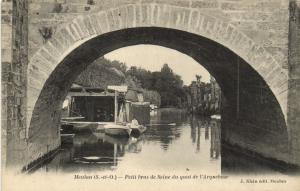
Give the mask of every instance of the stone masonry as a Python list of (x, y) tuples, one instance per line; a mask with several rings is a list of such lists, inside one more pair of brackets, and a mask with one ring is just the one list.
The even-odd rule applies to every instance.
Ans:
[(2, 8), (2, 42), (4, 42), (2, 45), (2, 99), (2, 143), (3, 147), (2, 152), (4, 166), (7, 161), (6, 159), (10, 158), (17, 153), (18, 157), (24, 158), (26, 147), (26, 97), (27, 77), (28, 53), (28, 5), (27, 1), (4, 1)]
[[(84, 47), (98, 37), (106, 38), (111, 34), (131, 29), (148, 28), (167, 29), (184, 32), (188, 34), (201, 37), (204, 43), (207, 39), (215, 43), (200, 48), (218, 47), (220, 57), (206, 63), (207, 69), (217, 75), (215, 77), (222, 89), (222, 80), (224, 76), (218, 76), (220, 69), (228, 70), (228, 74), (237, 74), (235, 66), (226, 69), (220, 62), (228, 55), (235, 55), (242, 64), (246, 64), (244, 71), (250, 71), (256, 84), (264, 84), (275, 98), (270, 106), (278, 105), (280, 111), (288, 133), (288, 141), (292, 148), (291, 152), (293, 157), (273, 156), (274, 158), (290, 163), (300, 165), (299, 145), (297, 141), (299, 136), (299, 108), (294, 105), (298, 102), (299, 82), (299, 1), (275, 0), (129, 0), (36, 0), (2, 2), (2, 43), (2, 71), (2, 103), (7, 106), (2, 112), (2, 131), (7, 148), (15, 163), (25, 167), (35, 160), (58, 147), (60, 143), (58, 127), (59, 119), (59, 106), (69, 84), (69, 79), (73, 79), (72, 70), (78, 72), (93, 61), (83, 57), (84, 63), (75, 68), (71, 63), (76, 57), (75, 53), (80, 50), (88, 52)], [(186, 42), (175, 39), (161, 45), (172, 44), (172, 47), (182, 46)], [(100, 47), (105, 53), (105, 45), (110, 46), (107, 50), (118, 48), (122, 43), (115, 46), (104, 44)], [(256, 149), (259, 145), (240, 144), (244, 147)], [(272, 158), (270, 154), (258, 149), (257, 152)], [(49, 115), (35, 115), (40, 111), (49, 112)], [(246, 104), (249, 100), (245, 92), (245, 99), (241, 98), (242, 102)], [(250, 81), (246, 80), (241, 84), (248, 88)], [(218, 61), (219, 65), (212, 66), (208, 64)], [(232, 134), (233, 139), (238, 139), (238, 134)], [(64, 78), (66, 81), (60, 81), (56, 78)], [(88, 47), (96, 50), (96, 45)], [(223, 89), (227, 88), (224, 81)], [(191, 54), (197, 57), (196, 52)], [(190, 45), (194, 44), (191, 39)]]

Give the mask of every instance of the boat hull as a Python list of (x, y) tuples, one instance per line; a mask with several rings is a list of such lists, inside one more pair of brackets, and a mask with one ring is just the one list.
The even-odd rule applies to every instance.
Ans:
[(94, 131), (102, 131), (105, 125), (110, 124), (110, 122), (83, 122), (71, 121), (65, 122), (67, 121), (62, 121), (61, 124), (61, 128), (63, 133), (86, 133), (84, 132), (90, 133)]
[(112, 136), (130, 136), (131, 131), (129, 130), (131, 129), (122, 129), (114, 128), (112, 129), (105, 129), (105, 133)]
[(105, 134), (113, 136), (127, 136), (129, 137), (131, 133), (132, 129), (128, 128), (127, 126), (117, 125), (106, 125), (105, 127), (104, 125), (104, 130)]

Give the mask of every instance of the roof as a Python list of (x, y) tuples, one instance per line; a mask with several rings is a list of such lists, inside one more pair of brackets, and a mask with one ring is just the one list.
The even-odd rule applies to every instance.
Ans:
[(125, 76), (122, 71), (121, 71), (114, 67), (108, 64), (106, 64), (106, 65), (102, 63), (101, 59), (97, 62), (95, 62), (91, 64), (79, 75), (75, 81), (76, 84), (80, 86), (98, 88), (106, 89), (108, 85), (121, 85), (125, 83)]

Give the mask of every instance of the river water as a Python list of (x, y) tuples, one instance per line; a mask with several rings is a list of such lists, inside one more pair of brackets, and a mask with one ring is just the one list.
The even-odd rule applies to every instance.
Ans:
[(45, 164), (38, 168), (35, 172), (70, 173), (88, 172), (125, 174), (148, 173), (154, 172), (157, 173), (175, 173), (186, 172), (208, 174), (216, 175), (230, 173), (279, 173), (280, 171), (258, 161), (253, 160), (222, 147), (222, 155), (221, 152), (221, 126), (219, 120), (206, 118), (202, 118), (186, 114), (184, 111), (176, 109), (160, 109), (151, 113), (151, 121), (145, 133), (139, 137), (121, 138), (116, 138), (108, 136), (103, 133), (83, 133), (75, 135), (73, 145), (63, 145), (61, 149), (55, 157)]

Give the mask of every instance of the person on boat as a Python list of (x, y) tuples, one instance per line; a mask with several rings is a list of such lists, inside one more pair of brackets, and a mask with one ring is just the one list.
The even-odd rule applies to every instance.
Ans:
[(141, 126), (135, 118), (131, 121), (130, 126), (130, 128), (135, 131), (139, 131), (137, 133), (141, 134), (142, 133), (146, 131), (146, 127), (142, 125)]
[(138, 127), (139, 125), (138, 121), (134, 118), (133, 119), (131, 122), (131, 126), (133, 126)]

